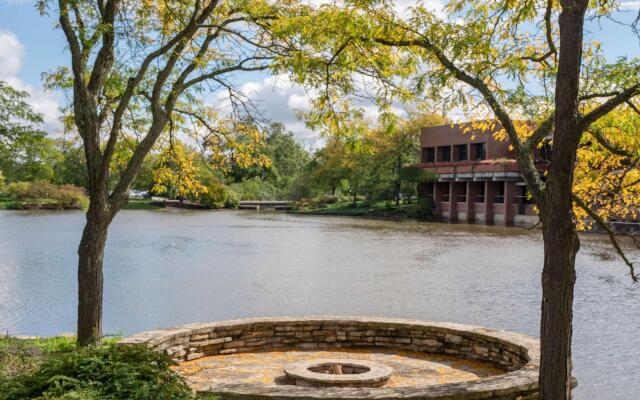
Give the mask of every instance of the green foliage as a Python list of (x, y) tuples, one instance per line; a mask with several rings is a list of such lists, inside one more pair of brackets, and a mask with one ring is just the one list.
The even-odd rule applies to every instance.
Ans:
[(310, 155), (295, 139), (291, 132), (287, 132), (282, 124), (276, 123), (272, 125), (267, 137), (267, 143), (265, 151), (266, 156), (271, 160), (271, 164), (268, 169), (268, 178), (281, 192), (286, 192), (291, 188), (292, 182), (303, 172), (305, 165), (310, 161)]
[(42, 115), (36, 113), (26, 101), (29, 96), (27, 92), (17, 90), (11, 87), (8, 83), (0, 80), (0, 150), (18, 151), (44, 138), (46, 134), (38, 127), (43, 123)]
[(167, 356), (150, 350), (143, 346), (124, 346), (113, 343), (104, 344), (96, 347), (76, 348), (66, 343), (57, 347), (43, 348), (23, 346), (23, 351), (41, 352), (40, 359), (23, 371), (0, 381), (0, 400), (21, 400), (30, 399), (53, 400), (71, 399), (94, 400), (178, 400), (195, 398), (189, 388), (169, 367), (174, 364)]
[(422, 168), (413, 166), (409, 166), (401, 169), (400, 172), (400, 177), (402, 180), (414, 182), (423, 182), (421, 181), (431, 182), (437, 180), (437, 174), (435, 174)]
[(339, 194), (346, 194), (354, 198), (365, 196), (372, 201), (395, 201), (398, 205), (402, 198), (409, 202), (416, 194), (416, 183), (422, 179), (433, 179), (417, 167), (402, 171), (407, 166), (418, 161), (420, 142), (420, 128), (446, 123), (446, 119), (430, 112), (419, 113), (411, 112), (408, 118), (402, 118), (388, 113), (377, 128), (372, 128), (358, 123), (354, 125), (351, 134), (335, 135), (329, 136), (324, 147), (316, 152), (313, 158), (307, 165), (304, 176), (294, 180), (291, 192), (294, 199), (309, 198), (326, 193)]
[(57, 142), (56, 146), (61, 155), (61, 159), (54, 167), (54, 175), (53, 182), (57, 184), (71, 184), (82, 187), (87, 187), (87, 179), (86, 164), (84, 152), (81, 146), (73, 141), (68, 141), (63, 139)]
[(201, 205), (211, 209), (228, 208), (237, 208), (240, 200), (240, 195), (226, 186), (221, 182), (216, 181), (207, 186), (207, 191), (200, 195), (199, 201)]
[(231, 190), (239, 194), (241, 199), (246, 200), (273, 199), (279, 197), (279, 190), (270, 182), (256, 177), (239, 182), (230, 184), (229, 186)]
[(13, 88), (4, 81), (0, 81), (0, 167), (9, 181), (26, 180), (50, 180), (54, 174), (52, 166), (59, 157), (52, 140), (46, 137), (46, 133), (40, 127), (43, 121), (41, 115), (35, 112), (27, 102), (29, 96), (27, 92), (17, 90)]
[(417, 203), (413, 211), (414, 215), (418, 218), (426, 218), (433, 217), (433, 213), (435, 206), (432, 198), (428, 197), (418, 197)]
[(8, 185), (4, 192), (13, 203), (11, 208), (26, 209), (79, 209), (88, 205), (88, 199), (84, 193), (84, 190), (72, 185), (56, 185), (43, 181), (37, 181), (35, 182), (15, 182)]
[[(305, 169), (310, 160), (310, 155), (296, 140), (291, 132), (286, 131), (283, 125), (279, 123), (272, 123), (266, 131), (266, 141), (260, 152), (269, 162), (254, 164), (247, 167), (242, 167), (235, 162), (226, 175), (230, 180), (236, 183), (251, 181), (250, 183), (236, 186), (241, 186), (239, 191), (245, 193), (246, 198), (269, 197), (288, 197), (293, 188), (304, 175)], [(258, 185), (256, 180), (261, 181)]]

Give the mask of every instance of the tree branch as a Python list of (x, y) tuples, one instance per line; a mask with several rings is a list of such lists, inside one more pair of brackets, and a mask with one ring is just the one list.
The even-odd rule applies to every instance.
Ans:
[(270, 64), (264, 64), (251, 67), (245, 67), (244, 64), (251, 61), (266, 60), (272, 59), (272, 57), (249, 57), (232, 66), (219, 69), (206, 74), (201, 75), (187, 81), (183, 85), (185, 89), (203, 81), (228, 73), (236, 71), (256, 71), (265, 70), (269, 68)]
[[(212, 1), (206, 11), (199, 17), (200, 8), (200, 0), (196, 0), (193, 12), (187, 25), (162, 46), (149, 54), (142, 62), (136, 75), (128, 79), (127, 85), (115, 110), (113, 116), (113, 121), (108, 140), (103, 153), (103, 161), (101, 171), (102, 175), (106, 177), (109, 170), (109, 166), (121, 127), (122, 118), (125, 112), (128, 107), (137, 87), (144, 78), (149, 67), (154, 60), (165, 54), (175, 46), (194, 33), (197, 29), (200, 22), (205, 21), (213, 11), (218, 1)], [(126, 189), (119, 186), (115, 188), (123, 194)], [(131, 177), (130, 172), (125, 176)]]
[(640, 115), (640, 110), (630, 99), (626, 101), (627, 104), (636, 114)]
[(591, 129), (587, 131), (590, 135), (594, 137), (603, 147), (612, 153), (620, 156), (627, 157), (634, 157), (635, 155), (633, 152), (616, 145), (608, 140), (602, 133), (599, 129), (595, 128), (596, 129)]
[(118, 0), (108, 0), (105, 6), (104, 12), (101, 24), (106, 26), (102, 35), (102, 45), (95, 59), (87, 88), (90, 94), (94, 97), (99, 93), (111, 69), (114, 60), (113, 49), (115, 38), (115, 30), (114, 25), (115, 17), (118, 5)]
[(634, 263), (630, 261), (620, 246), (618, 242), (614, 231), (597, 213), (587, 206), (587, 204), (578, 196), (572, 193), (572, 197), (575, 203), (581, 208), (601, 227), (605, 230), (614, 248), (627, 266), (628, 266), (631, 278), (636, 283), (640, 281), (640, 276), (636, 275), (635, 272)]
[(636, 84), (619, 93), (610, 99), (600, 105), (585, 115), (579, 118), (579, 122), (578, 127), (580, 132), (584, 132), (590, 125), (623, 103), (631, 99), (635, 96), (640, 95), (640, 84)]

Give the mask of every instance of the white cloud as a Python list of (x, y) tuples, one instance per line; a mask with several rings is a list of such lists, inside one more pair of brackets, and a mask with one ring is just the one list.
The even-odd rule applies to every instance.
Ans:
[[(239, 90), (257, 107), (264, 117), (274, 122), (281, 122), (302, 142), (311, 145), (317, 140), (318, 135), (306, 127), (305, 123), (297, 118), (297, 112), (310, 110), (310, 99), (304, 88), (294, 83), (285, 75), (265, 77), (261, 80), (248, 82), (242, 85)], [(227, 92), (219, 92), (216, 97), (222, 111), (230, 111), (229, 102), (227, 98)]]
[(13, 33), (6, 31), (0, 30), (0, 79), (6, 80), (14, 78), (22, 65), (24, 55), (24, 47)]
[(22, 81), (18, 76), (18, 74), (23, 64), (25, 58), (24, 47), (16, 35), (11, 32), (4, 30), (0, 30), (0, 80), (5, 81), (15, 88), (29, 93), (31, 97), (27, 100), (32, 106), (35, 111), (42, 114), (44, 118), (44, 127), (48, 132), (52, 133), (60, 129), (59, 114), (59, 103), (58, 96), (53, 93), (45, 91), (41, 88), (37, 88)]
[[(306, 126), (304, 121), (297, 117), (298, 112), (311, 110), (311, 98), (304, 88), (294, 83), (285, 75), (265, 77), (261, 80), (248, 82), (242, 85), (238, 90), (255, 105), (264, 117), (271, 121), (283, 123), (287, 130), (291, 131), (299, 141), (308, 146), (314, 147), (322, 141), (318, 133), (311, 130)], [(377, 124), (379, 113), (378, 106), (371, 102), (362, 98), (354, 101), (354, 106), (361, 108), (366, 119), (372, 124)], [(225, 113), (231, 110), (227, 92), (221, 91), (214, 96), (219, 111)], [(362, 76), (356, 76), (356, 86), (361, 91), (367, 84), (371, 88), (375, 83), (369, 78)], [(398, 115), (406, 115), (405, 106), (395, 101), (391, 110)]]
[(620, 10), (631, 10), (640, 9), (640, 1), (635, 0), (637, 1), (625, 1), (621, 2), (619, 6)]

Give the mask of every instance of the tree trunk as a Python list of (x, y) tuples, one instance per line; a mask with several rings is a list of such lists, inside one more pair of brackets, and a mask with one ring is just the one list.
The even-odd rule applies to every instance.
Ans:
[(399, 155), (397, 160), (396, 171), (395, 192), (395, 203), (397, 207), (400, 203), (401, 182), (401, 178), (400, 173), (401, 175), (402, 162), (401, 155)]
[(542, 275), (542, 288), (543, 292), (541, 322), (541, 349), (540, 392), (542, 400), (571, 400), (571, 385), (572, 357), (571, 353), (573, 305), (574, 286), (576, 277), (575, 266), (575, 256), (579, 248), (579, 242), (570, 208), (565, 200), (570, 194), (568, 190), (564, 190), (560, 201), (555, 201), (547, 197), (548, 202), (545, 206), (543, 221), (544, 257), (544, 267)]
[(86, 222), (78, 251), (79, 260), (78, 265), (78, 305), (77, 338), (79, 346), (87, 346), (95, 343), (100, 339), (102, 332), (103, 264), (104, 247), (105, 247), (109, 222), (105, 207), (99, 205), (97, 201), (92, 200), (86, 216)]
[(540, 379), (540, 395), (543, 400), (571, 400), (571, 357), (573, 293), (576, 276), (575, 269), (575, 256), (580, 247), (572, 209), (572, 187), (577, 148), (581, 134), (578, 124), (578, 99), (584, 23), (587, 0), (563, 0), (559, 19), (560, 33), (560, 50), (555, 91), (555, 120), (552, 158), (547, 177), (546, 189), (541, 202), (541, 216), (544, 244), (544, 267), (542, 275), (541, 354)]

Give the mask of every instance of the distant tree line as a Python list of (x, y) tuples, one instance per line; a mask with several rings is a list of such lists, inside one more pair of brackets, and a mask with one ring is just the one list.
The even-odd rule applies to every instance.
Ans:
[[(259, 136), (251, 141), (253, 147), (247, 154), (254, 160), (249, 163), (229, 148), (224, 154), (228, 161), (223, 165), (215, 160), (221, 154), (211, 154), (203, 143), (194, 140), (189, 143), (174, 139), (161, 140), (144, 160), (130, 188), (169, 198), (197, 202), (212, 208), (235, 207), (240, 199), (285, 199), (298, 200), (332, 195), (347, 198), (400, 203), (402, 199), (410, 201), (416, 197), (416, 182), (410, 179), (403, 180), (401, 171), (404, 167), (418, 161), (420, 127), (447, 123), (447, 119), (433, 113), (412, 115), (404, 119), (396, 118), (383, 126), (370, 127), (346, 132), (342, 135), (327, 135), (322, 139), (322, 146), (314, 150), (306, 149), (282, 123), (273, 123), (263, 128), (254, 127)], [(5, 187), (15, 182), (45, 182), (56, 185), (70, 185), (86, 189), (88, 184), (84, 151), (78, 136), (68, 133), (61, 136), (48, 135), (41, 129), (42, 117), (27, 104), (28, 94), (14, 89), (0, 81), (0, 98), (4, 105), (1, 112), (0, 170)], [(135, 145), (135, 137), (127, 137), (115, 147), (111, 169), (110, 190), (115, 187)]]

